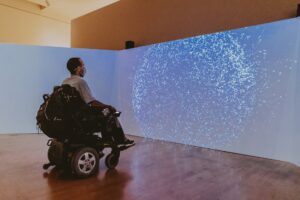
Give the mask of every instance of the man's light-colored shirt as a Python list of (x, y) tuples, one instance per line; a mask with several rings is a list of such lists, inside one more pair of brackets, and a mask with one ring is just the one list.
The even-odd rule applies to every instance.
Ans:
[(67, 84), (77, 89), (77, 90), (80, 94), (83, 99), (86, 103), (90, 103), (91, 101), (95, 100), (86, 81), (79, 76), (77, 75), (71, 75), (71, 77), (65, 79), (62, 84)]

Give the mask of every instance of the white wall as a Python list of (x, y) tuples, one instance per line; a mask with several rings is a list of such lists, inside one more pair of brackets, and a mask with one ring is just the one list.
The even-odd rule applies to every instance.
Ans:
[(46, 47), (22, 45), (12, 45), (0, 44), (0, 58), (1, 62), (0, 85), (0, 134), (15, 133), (28, 133), (37, 132), (36, 125), (36, 113), (43, 100), (41, 95), (52, 92), (54, 86), (60, 85), (65, 78), (70, 76), (66, 67), (66, 63), (70, 57), (81, 57), (84, 62), (87, 69), (87, 73), (85, 79), (88, 83), (93, 93), (94, 97), (107, 104), (115, 105), (113, 98), (113, 78), (115, 62), (115, 51), (61, 48)]
[(9, 43), (18, 44), (35, 45), (52, 46), (65, 47), (70, 47), (70, 23), (47, 17), (42, 16), (33, 12), (27, 11), (34, 8), (19, 9), (8, 6), (0, 2), (0, 25), (1, 29), (0, 34), (0, 43)]

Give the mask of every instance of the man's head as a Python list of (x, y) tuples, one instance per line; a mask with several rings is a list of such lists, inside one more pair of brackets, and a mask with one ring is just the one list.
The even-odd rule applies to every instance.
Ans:
[(84, 77), (86, 70), (84, 66), (84, 64), (82, 60), (78, 57), (72, 57), (74, 58), (70, 58), (67, 63), (67, 68), (72, 75), (77, 75), (83, 77)]

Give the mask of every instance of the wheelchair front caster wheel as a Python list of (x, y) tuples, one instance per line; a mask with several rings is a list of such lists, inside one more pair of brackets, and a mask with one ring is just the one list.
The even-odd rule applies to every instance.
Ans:
[(111, 153), (110, 154), (106, 156), (105, 162), (105, 166), (106, 165), (108, 169), (114, 169), (118, 164), (119, 160), (119, 156), (115, 154)]
[(51, 166), (53, 165), (50, 163), (48, 163), (43, 165), (43, 169), (46, 170)]
[(72, 171), (74, 172), (76, 176), (80, 178), (84, 178), (90, 176), (94, 174), (98, 171), (99, 165), (99, 156), (98, 152), (94, 149), (89, 147), (85, 147), (78, 150), (73, 154), (71, 164)]

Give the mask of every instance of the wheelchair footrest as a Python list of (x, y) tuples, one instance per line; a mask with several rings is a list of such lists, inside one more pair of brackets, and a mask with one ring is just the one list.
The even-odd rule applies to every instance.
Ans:
[(121, 151), (125, 150), (135, 145), (135, 143), (127, 145), (124, 145), (118, 146), (118, 149)]

